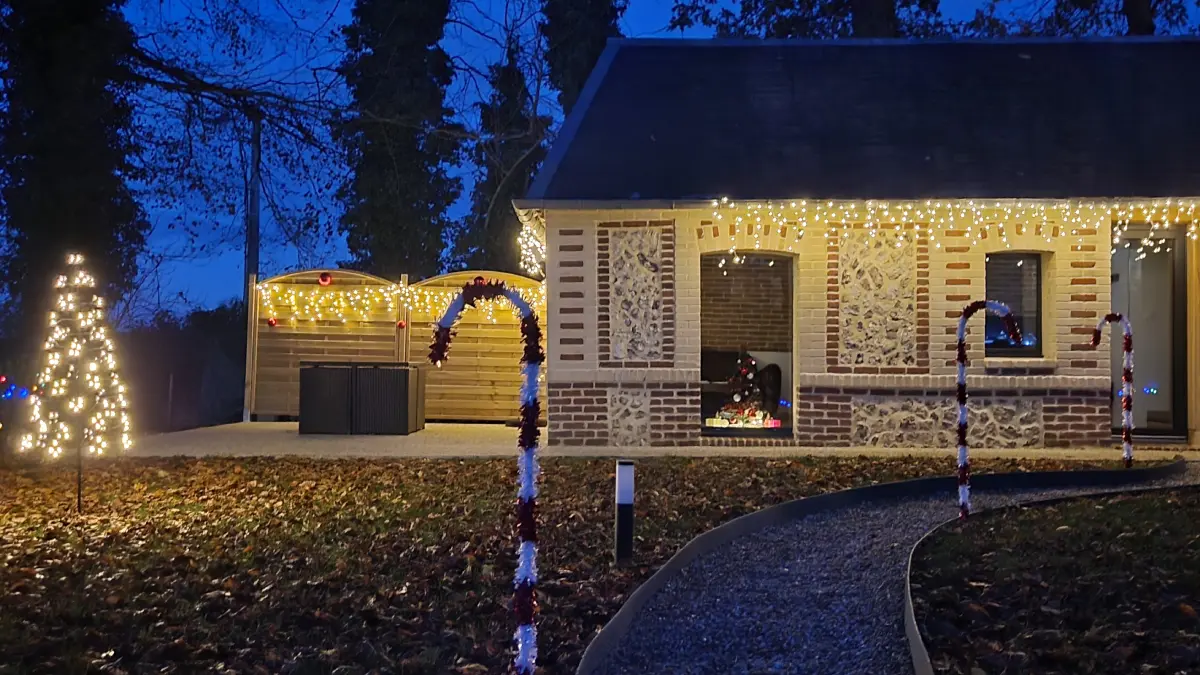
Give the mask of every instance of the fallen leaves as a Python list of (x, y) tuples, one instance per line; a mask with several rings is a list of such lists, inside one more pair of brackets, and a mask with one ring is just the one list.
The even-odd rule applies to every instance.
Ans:
[(1088, 675), (1115, 675), (1135, 672), (1168, 674), (1200, 672), (1200, 616), (1195, 607), (1200, 598), (1200, 576), (1195, 567), (1200, 526), (1194, 515), (1200, 507), (1200, 490), (1184, 490), (1071, 501), (1054, 505), (982, 514), (964, 526), (945, 528), (926, 542), (914, 556), (913, 597), (918, 621), (937, 672), (959, 675), (1017, 673), (1078, 673)]
[[(72, 514), (74, 473), (66, 466), (0, 471), (0, 664), (0, 673), (173, 672), (425, 674), (503, 672), (511, 659), (512, 618), (508, 607), (514, 561), (513, 506), (516, 463), (506, 460), (322, 460), (286, 459), (112, 460), (97, 462), (85, 473), (85, 515)], [(612, 565), (612, 460), (546, 459), (540, 500), (542, 612), (539, 618), (540, 662), (544, 673), (572, 673), (587, 643), (633, 590), (692, 537), (735, 516), (798, 497), (863, 485), (947, 473), (953, 463), (947, 458), (657, 458), (638, 461), (636, 565), (619, 568)], [(1049, 460), (977, 460), (975, 471), (1049, 470), (1083, 466)], [(985, 601), (983, 615), (996, 612)]]

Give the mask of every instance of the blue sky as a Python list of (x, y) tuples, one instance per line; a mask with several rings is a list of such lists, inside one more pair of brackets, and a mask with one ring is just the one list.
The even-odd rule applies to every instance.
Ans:
[[(201, 306), (212, 307), (226, 300), (242, 297), (244, 252), (235, 233), (242, 232), (243, 215), (232, 216), (212, 215), (222, 234), (208, 235), (213, 250), (203, 256), (165, 265), (158, 280), (160, 297), (173, 298), (181, 293), (190, 301)], [(264, 245), (261, 255), (261, 272), (264, 277), (301, 267), (333, 266), (347, 257), (344, 241), (333, 241), (319, 247), (304, 259), (294, 247), (272, 244)], [(632, 0), (622, 22), (622, 32), (628, 37), (679, 37), (679, 32), (669, 33), (665, 30), (671, 15), (672, 0)], [(482, 68), (500, 56), (491, 44), (458, 30), (444, 40), (449, 51)], [(179, 234), (164, 226), (177, 211), (169, 208), (148, 211), (154, 230), (150, 238), (150, 247), (158, 252), (178, 249), (182, 241)], [(160, 10), (162, 3), (132, 3), (126, 11), (131, 21), (144, 30), (153, 19), (147, 15)], [(968, 18), (979, 4), (977, 0), (942, 0), (942, 12), (952, 18)], [(477, 0), (475, 4), (483, 12), (500, 16), (506, 0)], [(350, 0), (340, 0), (333, 15), (335, 24), (349, 19)], [(263, 219), (264, 241), (269, 240), (272, 232), (279, 232), (264, 208)], [(466, 213), (469, 196), (468, 188), (452, 214), (456, 216)], [(688, 37), (709, 37), (706, 30), (688, 32)], [(469, 181), (470, 167), (461, 172)], [(229, 162), (241, 162), (240, 158), (232, 157)], [(326, 53), (336, 57), (337, 53), (326, 49)]]

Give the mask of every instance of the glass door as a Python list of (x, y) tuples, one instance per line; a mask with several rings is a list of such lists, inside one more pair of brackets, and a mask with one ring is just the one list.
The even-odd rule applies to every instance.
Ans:
[[(1127, 232), (1112, 255), (1112, 309), (1129, 317), (1134, 337), (1134, 390), (1133, 405), (1135, 434), (1186, 435), (1185, 405), (1186, 340), (1184, 243), (1180, 232), (1159, 230), (1152, 232)], [(1114, 325), (1105, 330), (1110, 330), (1114, 433), (1121, 427), (1120, 388), (1122, 365), (1121, 327)]]

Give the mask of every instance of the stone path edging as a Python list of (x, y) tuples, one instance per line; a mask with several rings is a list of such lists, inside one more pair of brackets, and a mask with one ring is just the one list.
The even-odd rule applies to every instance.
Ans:
[[(576, 675), (592, 675), (612, 654), (627, 634), (634, 619), (651, 598), (695, 559), (742, 536), (817, 513), (842, 509), (873, 501), (928, 496), (943, 491), (952, 509), (957, 488), (956, 476), (940, 476), (886, 483), (838, 491), (795, 500), (762, 509), (736, 518), (693, 538), (632, 593), (618, 611), (587, 646)], [(1171, 477), (1186, 472), (1187, 463), (1181, 459), (1165, 465), (1127, 469), (982, 474), (974, 477), (974, 486), (987, 490), (1012, 490), (1069, 487), (1100, 487), (1129, 485)]]
[[(911, 589), (911, 579), (913, 559), (917, 550), (928, 539), (949, 525), (958, 522), (958, 518), (952, 518), (932, 528), (915, 543), (908, 556), (907, 568), (905, 573), (904, 606), (904, 628), (912, 660), (914, 675), (935, 675), (931, 660), (916, 620)], [(1007, 510), (1035, 507), (1045, 507), (1069, 501), (1098, 498), (1116, 495), (1160, 492), (1182, 489), (1178, 484), (1173, 486), (1141, 488), (1136, 487), (1076, 495), (1038, 499), (979, 511), (975, 515), (990, 514)], [(1182, 462), (1176, 462), (1158, 468), (1173, 468)], [(1161, 478), (1169, 477), (1175, 473), (1168, 473), (1156, 477)], [(1157, 478), (1146, 478), (1142, 480), (1154, 480)]]

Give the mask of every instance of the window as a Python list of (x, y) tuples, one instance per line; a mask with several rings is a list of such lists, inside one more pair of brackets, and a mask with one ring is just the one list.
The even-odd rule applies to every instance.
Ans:
[(987, 256), (985, 268), (987, 299), (1002, 302), (1009, 307), (1023, 335), (1019, 342), (1009, 335), (1005, 323), (1001, 317), (987, 313), (985, 327), (985, 356), (1042, 357), (1041, 293), (1041, 258), (1038, 254), (1020, 253), (998, 253)]

